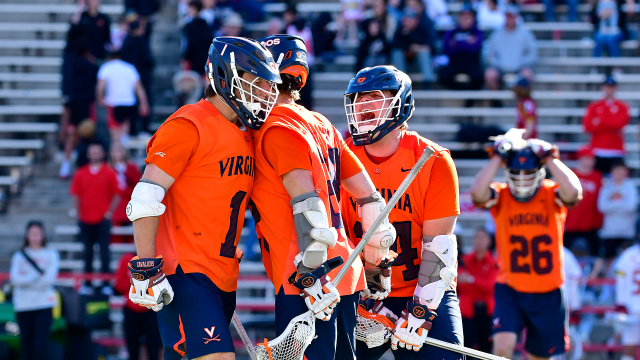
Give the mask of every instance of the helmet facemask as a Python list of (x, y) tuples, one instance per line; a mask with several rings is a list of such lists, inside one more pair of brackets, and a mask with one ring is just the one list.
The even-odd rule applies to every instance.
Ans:
[[(400, 115), (401, 109), (404, 104), (400, 104), (400, 98), (403, 88), (401, 87), (393, 97), (386, 96), (383, 91), (379, 90), (363, 93), (357, 93), (345, 96), (345, 108), (348, 122), (351, 134), (355, 137), (368, 134), (373, 136), (372, 132), (387, 121), (393, 121)], [(372, 93), (378, 94), (378, 98), (366, 101), (361, 101), (363, 94), (369, 94)]]
[[(242, 113), (250, 113), (260, 125), (265, 122), (276, 103), (279, 93), (276, 83), (267, 81), (270, 87), (268, 91), (257, 85), (260, 80), (265, 80), (257, 77), (251, 82), (241, 77), (237, 70), (235, 59), (235, 54), (231, 51), (230, 56), (231, 60), (230, 65), (232, 71), (231, 78), (231, 86), (229, 98), (238, 105)], [(210, 78), (211, 85), (215, 89), (214, 79)], [(229, 106), (223, 97), (220, 98), (224, 103)]]
[(505, 171), (505, 178), (510, 191), (515, 198), (521, 201), (527, 201), (536, 193), (542, 182), (546, 177), (546, 172), (544, 168), (540, 168), (529, 170), (525, 170), (506, 168)]

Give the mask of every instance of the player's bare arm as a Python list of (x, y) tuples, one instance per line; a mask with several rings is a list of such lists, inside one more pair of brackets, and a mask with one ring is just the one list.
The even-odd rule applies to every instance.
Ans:
[[(156, 256), (156, 250), (155, 241), (157, 233), (159, 221), (159, 216), (150, 216), (137, 219), (133, 222), (134, 240), (136, 247), (137, 253), (140, 258), (151, 258)], [(152, 163), (149, 163), (145, 169), (142, 179), (158, 185), (166, 192), (176, 180), (164, 171)]]
[(364, 198), (373, 195), (376, 191), (374, 185), (366, 171), (363, 171), (346, 179), (342, 179), (342, 185), (349, 193), (353, 195), (357, 198)]
[(559, 186), (558, 190), (558, 194), (563, 203), (568, 205), (575, 204), (582, 196), (582, 188), (579, 179), (574, 172), (558, 159), (550, 159), (545, 163), (552, 175), (555, 182), (557, 182)]
[(484, 167), (478, 172), (470, 189), (470, 194), (474, 203), (478, 204), (482, 204), (490, 200), (491, 196), (491, 190), (490, 185), (494, 180), (503, 163), (501, 156), (494, 155)]

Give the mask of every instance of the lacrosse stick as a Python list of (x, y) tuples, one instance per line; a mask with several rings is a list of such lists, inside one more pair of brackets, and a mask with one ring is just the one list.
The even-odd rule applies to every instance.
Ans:
[(465, 355), (474, 357), (481, 360), (509, 360), (506, 358), (473, 349), (439, 340), (432, 338), (427, 337), (425, 343), (425, 344), (430, 345)]
[(256, 360), (256, 353), (251, 341), (240, 321), (235, 311), (233, 312), (232, 322), (242, 341), (251, 359), (252, 360)]
[[(273, 340), (258, 344), (255, 350), (257, 360), (302, 360), (304, 352), (315, 336), (315, 321), (316, 317), (311, 310), (292, 319), (283, 333)], [(335, 286), (340, 282), (384, 220), (395, 206), (401, 197), (427, 161), (434, 152), (433, 148), (427, 147), (415, 165), (384, 208), (381, 213), (364, 235), (358, 245), (343, 265), (341, 269), (331, 283)], [(237, 328), (243, 325), (234, 323)]]

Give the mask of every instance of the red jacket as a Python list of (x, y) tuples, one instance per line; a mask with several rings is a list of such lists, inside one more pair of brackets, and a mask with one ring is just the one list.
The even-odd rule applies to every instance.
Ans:
[(119, 224), (128, 223), (129, 220), (126, 214), (126, 207), (131, 198), (132, 193), (134, 188), (141, 178), (141, 173), (137, 165), (132, 162), (128, 162), (123, 172), (120, 172), (119, 169), (115, 169), (117, 174), (118, 182), (118, 186), (120, 190), (120, 201), (114, 212), (112, 219), (114, 224)]
[(133, 303), (129, 300), (128, 295), (130, 288), (130, 273), (128, 269), (127, 263), (136, 255), (132, 253), (125, 253), (121, 258), (118, 264), (117, 271), (116, 269), (114, 288), (115, 292), (123, 296), (125, 300), (125, 306), (129, 309), (135, 312), (142, 313), (140, 312), (152, 311), (148, 309), (139, 305)]
[(601, 214), (597, 208), (597, 201), (602, 182), (602, 174), (595, 170), (590, 173), (586, 174), (574, 171), (580, 180), (583, 190), (582, 194), (584, 198), (573, 208), (569, 209), (565, 223), (565, 232), (583, 232), (601, 229), (603, 219)]
[(583, 119), (584, 131), (592, 135), (590, 145), (594, 150), (597, 156), (599, 150), (613, 150), (619, 152), (619, 155), (624, 155), (624, 144), (623, 129), (629, 122), (629, 112), (627, 104), (619, 100), (604, 100), (595, 101), (589, 104)]
[(77, 170), (72, 180), (70, 188), (70, 193), (78, 198), (78, 215), (81, 222), (88, 224), (97, 224), (103, 221), (105, 215), (109, 209), (113, 200), (119, 193), (116, 174), (114, 170), (106, 164), (102, 164), (99, 170), (95, 173), (92, 172), (91, 165), (87, 164)]
[(458, 269), (458, 273), (468, 273), (474, 277), (474, 281), (470, 283), (457, 281), (457, 291), (460, 304), (461, 314), (463, 318), (474, 318), (474, 307), (475, 303), (480, 302), (484, 302), (487, 308), (487, 312), (490, 317), (493, 313), (495, 304), (494, 297), (494, 287), (498, 271), (496, 261), (491, 252), (487, 252), (482, 259), (478, 260), (475, 252), (462, 256), (462, 265)]

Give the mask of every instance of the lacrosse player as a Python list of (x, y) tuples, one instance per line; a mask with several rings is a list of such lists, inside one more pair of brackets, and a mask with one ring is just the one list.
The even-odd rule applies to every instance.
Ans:
[(624, 348), (623, 355), (620, 360), (634, 360), (637, 348), (640, 344), (640, 245), (637, 240), (640, 239), (640, 220), (636, 222), (636, 243), (621, 253), (615, 265), (616, 285), (616, 310), (625, 314), (621, 341)]
[[(340, 212), (340, 191), (342, 187), (349, 189), (363, 206), (369, 209), (372, 218), (376, 218), (385, 204), (358, 160), (346, 146), (340, 134), (326, 118), (295, 103), (308, 75), (307, 53), (305, 44), (300, 37), (288, 35), (273, 35), (258, 40), (274, 54), (283, 82), (278, 85), (280, 92), (278, 102), (254, 141), (256, 161), (256, 175), (252, 199), (258, 211), (254, 214), (259, 232), (267, 270), (276, 290), (276, 327), (279, 334), (284, 331), (290, 320), (310, 310), (322, 321), (316, 321), (316, 336), (304, 354), (307, 359), (355, 359), (355, 333), (358, 292), (365, 288), (363, 265), (359, 260), (355, 262), (337, 287), (328, 282), (339, 270), (340, 262), (330, 261), (339, 256), (345, 261), (354, 249), (353, 244), (346, 238)], [(387, 221), (378, 229), (373, 241), (388, 247), (393, 243), (395, 236), (394, 228)]]
[[(393, 66), (377, 66), (360, 70), (350, 82), (345, 95), (345, 107), (351, 139), (347, 139), (348, 146), (362, 162), (377, 188), (388, 201), (412, 168), (426, 147), (431, 146), (436, 150), (390, 214), (390, 220), (397, 231), (397, 239), (389, 251), (397, 256), (392, 263), (393, 273), (382, 259), (387, 250), (375, 249), (363, 253), (368, 288), (361, 294), (367, 299), (362, 302), (363, 308), (372, 313), (385, 315), (395, 321), (395, 333), (390, 341), (379, 346), (367, 341), (357, 341), (357, 356), (362, 359), (379, 359), (390, 346), (396, 359), (461, 359), (463, 355), (423, 344), (427, 336), (459, 345), (463, 344), (462, 322), (458, 300), (455, 293), (455, 279), (457, 272), (457, 244), (453, 231), (459, 211), (458, 177), (449, 151), (407, 129), (407, 123), (414, 110), (411, 79)], [(352, 193), (345, 189), (342, 196), (345, 224), (351, 239), (361, 239), (371, 221)], [(364, 327), (360, 323), (357, 332)]]
[[(528, 330), (525, 348), (531, 359), (547, 359), (554, 355), (563, 354), (567, 346), (568, 324), (563, 286), (565, 279), (563, 260), (563, 231), (568, 205), (575, 205), (581, 198), (582, 187), (576, 175), (560, 161), (557, 147), (538, 139), (522, 140), (524, 130), (512, 129), (506, 135), (498, 137), (489, 149), (490, 161), (478, 174), (470, 191), (473, 201), (478, 207), (490, 209), (496, 224), (496, 246), (499, 270), (495, 292), (495, 309), (493, 319), (493, 353), (503, 357), (512, 358), (517, 339), (524, 327)], [(506, 183), (493, 183), (494, 178), (503, 164), (507, 166), (505, 173)], [(555, 181), (545, 179), (545, 166), (549, 169)]]
[(244, 214), (252, 189), (254, 177), (253, 143), (249, 129), (257, 129), (264, 123), (278, 96), (277, 84), (282, 82), (270, 52), (254, 40), (232, 37), (218, 37), (213, 40), (205, 69), (210, 82), (203, 99), (196, 104), (184, 106), (166, 120), (150, 141), (147, 150), (147, 166), (142, 179), (136, 186), (127, 208), (127, 215), (133, 223), (137, 255), (129, 263), (132, 284), (128, 299), (158, 312), (158, 322), (164, 348), (164, 360), (181, 359), (186, 351), (188, 358), (227, 360), (235, 358), (229, 326), (235, 307), (239, 257), (236, 248), (244, 220)]

